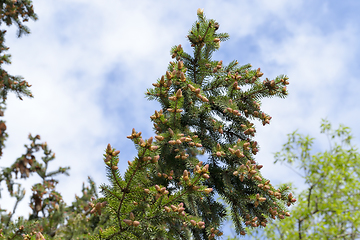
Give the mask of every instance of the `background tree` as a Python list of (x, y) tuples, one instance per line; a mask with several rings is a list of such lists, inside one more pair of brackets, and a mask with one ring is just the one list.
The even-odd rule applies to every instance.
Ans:
[[(55, 159), (55, 154), (48, 148), (47, 143), (37, 143), (40, 139), (40, 135), (33, 136), (29, 134), (30, 145), (25, 145), (26, 152), (19, 157), (10, 167), (3, 167), (0, 173), (0, 183), (4, 181), (11, 197), (15, 198), (14, 208), (8, 212), (4, 209), (0, 209), (0, 239), (29, 239), (33, 236), (41, 237), (41, 231), (46, 237), (55, 236), (57, 233), (63, 236), (75, 221), (81, 228), (85, 224), (78, 224), (82, 221), (87, 223), (85, 228), (73, 230), (67, 239), (73, 239), (70, 237), (77, 234), (80, 235), (86, 231), (86, 236), (89, 232), (86, 227), (95, 227), (99, 221), (97, 216), (86, 220), (79, 215), (86, 217), (86, 212), (90, 198), (96, 196), (95, 184), (89, 179), (90, 187), (83, 186), (82, 196), (77, 198), (75, 202), (70, 206), (66, 207), (60, 193), (55, 190), (57, 182), (53, 177), (59, 174), (68, 174), (69, 167), (61, 167), (57, 170), (52, 172), (47, 171), (50, 162)], [(3, 53), (10, 49), (4, 45), (6, 29), (0, 32), (0, 95), (2, 100), (0, 103), (0, 116), (3, 117), (6, 107), (7, 93), (14, 92), (21, 101), (23, 96), (33, 97), (29, 88), (32, 86), (20, 76), (14, 76), (10, 74), (1, 66), (6, 63), (11, 64), (11, 55)], [(18, 28), (17, 36), (20, 37), (30, 33), (30, 30), (23, 24), (30, 19), (37, 20), (38, 18), (33, 9), (32, 1), (28, 0), (17, 1), (15, 0), (0, 1), (0, 26), (3, 22), (8, 26), (15, 24)], [(31, 190), (33, 193), (30, 198), (30, 206), (33, 211), (29, 218), (21, 217), (17, 219), (13, 219), (14, 214), (20, 201), (24, 199), (26, 190), (22, 188), (20, 183), (16, 181), (19, 173), (21, 179), (27, 179), (35, 172), (41, 179), (40, 183), (34, 184)], [(0, 120), (0, 157), (5, 146), (4, 142), (8, 138), (5, 121)], [(45, 152), (42, 161), (38, 161), (33, 154), (41, 149)], [(64, 223), (65, 219), (68, 221), (65, 228)], [(64, 233), (60, 234), (59, 227)]]
[(267, 226), (262, 232), (253, 233), (254, 238), (263, 239), (264, 236), (267, 239), (360, 239), (360, 172), (359, 168), (360, 160), (360, 155), (357, 148), (351, 142), (353, 137), (349, 128), (341, 125), (335, 130), (331, 129), (331, 125), (327, 120), (323, 120), (320, 128), (322, 133), (326, 134), (329, 141), (329, 150), (322, 152), (312, 153), (312, 147), (314, 142), (314, 138), (300, 134), (296, 131), (288, 135), (288, 142), (283, 145), (282, 151), (275, 154), (275, 162), (282, 162), (294, 165), (305, 181), (307, 188), (300, 193), (298, 199), (298, 203), (291, 209), (292, 217), (282, 221), (275, 221)]
[[(0, 173), (0, 182), (5, 181), (11, 197), (16, 198), (14, 208), (6, 214), (4, 209), (1, 209), (0, 237), (11, 239), (15, 239), (25, 232), (30, 232), (39, 228), (35, 221), (27, 222), (21, 217), (15, 222), (12, 221), (12, 217), (15, 212), (19, 202), (24, 198), (25, 193), (25, 189), (21, 189), (21, 184), (14, 181), (20, 171), (20, 177), (26, 179), (35, 171), (42, 179), (42, 182), (34, 185), (32, 189), (33, 193), (31, 197), (31, 206), (33, 213), (29, 219), (35, 219), (39, 218), (39, 212), (49, 219), (49, 224), (42, 224), (42, 230), (47, 227), (53, 231), (57, 224), (52, 226), (54, 222), (58, 222), (63, 216), (51, 211), (56, 207), (58, 208), (62, 203), (61, 195), (54, 190), (57, 181), (51, 177), (61, 173), (65, 173), (69, 168), (59, 168), (59, 170), (47, 173), (48, 163), (56, 157), (48, 148), (46, 143), (40, 144), (35, 142), (40, 138), (39, 134), (32, 138), (31, 133), (28, 138), (32, 141), (30, 145), (25, 145), (27, 152), (20, 157), (9, 167), (3, 168)], [(6, 101), (8, 92), (15, 92), (19, 99), (22, 100), (22, 96), (33, 97), (29, 88), (32, 86), (20, 76), (14, 76), (9, 74), (2, 66), (4, 63), (11, 64), (11, 55), (3, 53), (9, 49), (4, 45), (6, 30), (0, 32), (0, 94), (2, 101), (0, 104), (0, 116), (4, 117), (4, 111), (6, 108)], [(32, 2), (27, 0), (22, 1), (0, 1), (0, 24), (4, 23), (8, 26), (16, 24), (18, 28), (17, 36), (19, 37), (30, 33), (29, 29), (23, 24), (30, 19), (37, 20), (37, 16), (34, 12)], [(6, 127), (5, 121), (0, 120), (0, 156), (2, 156), (2, 150), (5, 146), (4, 142), (7, 138)], [(38, 162), (33, 154), (41, 149), (41, 147), (44, 151), (43, 164)], [(14, 189), (17, 184), (17, 190)]]

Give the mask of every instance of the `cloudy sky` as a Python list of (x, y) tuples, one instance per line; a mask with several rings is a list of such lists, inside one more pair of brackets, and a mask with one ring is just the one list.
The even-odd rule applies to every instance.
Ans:
[[(39, 135), (57, 155), (49, 169), (54, 170), (61, 166), (71, 166), (70, 177), (65, 176), (57, 177), (60, 181), (58, 188), (67, 203), (73, 202), (75, 193), (79, 193), (83, 182), (90, 176), (99, 184), (107, 182), (102, 156), (108, 143), (120, 151), (120, 169), (125, 170), (127, 161), (132, 159), (136, 153), (132, 143), (126, 137), (133, 127), (147, 138), (154, 135), (149, 116), (160, 109), (159, 104), (147, 101), (144, 97), (147, 88), (165, 73), (170, 58), (169, 50), (174, 45), (182, 44), (186, 50), (191, 50), (185, 36), (196, 18), (196, 9), (203, 8), (207, 18), (216, 19), (220, 24), (219, 32), (228, 32), (231, 38), (223, 44), (213, 58), (228, 63), (235, 59), (241, 64), (251, 63), (255, 69), (259, 67), (270, 80), (280, 74), (286, 74), (290, 77), (289, 96), (285, 99), (265, 99), (262, 106), (273, 118), (271, 124), (257, 129), (257, 140), (262, 148), (256, 159), (264, 165), (263, 175), (275, 183), (292, 181), (301, 188), (303, 182), (290, 170), (280, 164), (274, 165), (273, 153), (280, 150), (286, 139), (286, 134), (298, 129), (302, 133), (321, 138), (315, 149), (324, 150), (328, 147), (326, 137), (319, 134), (320, 118), (326, 118), (335, 126), (342, 123), (352, 128), (358, 147), (360, 130), (358, 126), (360, 56), (359, 51), (360, 30), (359, 23), (360, 2), (355, 0), (329, 1), (274, 0), (208, 1), (183, 1), (65, 0), (59, 1), (33, 0), (34, 8), (39, 17), (39, 21), (27, 23), (33, 33), (18, 40), (15, 27), (8, 30), (5, 44), (10, 48), (9, 52), (12, 56), (12, 64), (6, 67), (10, 74), (23, 76), (32, 86), (33, 99), (25, 98), (21, 102), (13, 93), (9, 96), (4, 118), (9, 136), (0, 166), (9, 166), (25, 152), (24, 144), (29, 144), (28, 134)], [(22, 185), (28, 188), (27, 197), (18, 208), (17, 215), (27, 215), (30, 186), (41, 179), (36, 176)], [(2, 208), (12, 209), (14, 201), (7, 201), (5, 196), (0, 202)]]

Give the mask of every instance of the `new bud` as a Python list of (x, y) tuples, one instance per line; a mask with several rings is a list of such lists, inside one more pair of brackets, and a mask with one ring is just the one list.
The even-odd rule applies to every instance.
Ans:
[(154, 151), (158, 149), (158, 146), (151, 146), (150, 149), (150, 151)]
[(166, 71), (166, 76), (168, 80), (172, 79), (172, 76), (170, 72), (168, 71)]
[(204, 228), (205, 227), (205, 223), (201, 221), (196, 224), (201, 228)]
[(180, 74), (180, 78), (182, 82), (185, 82), (186, 78), (184, 73), (182, 71)]
[(208, 194), (214, 190), (211, 188), (207, 188), (203, 190), (205, 191), (204, 192), (207, 194)]
[(162, 136), (157, 135), (157, 136), (154, 137), (159, 141), (165, 140), (164, 139), (164, 137)]
[(176, 93), (177, 100), (178, 99), (182, 97), (182, 93), (181, 89), (178, 89), (178, 91)]
[(110, 143), (107, 145), (107, 152), (111, 152), (112, 149)]
[(128, 219), (124, 219), (123, 222), (124, 222), (129, 226), (131, 226), (133, 223), (134, 222)]
[(158, 161), (160, 157), (161, 156), (157, 155), (152, 158), (152, 163), (154, 163), (158, 162)]
[(206, 179), (210, 178), (209, 177), (209, 175), (207, 174), (203, 174), (202, 177)]
[(117, 150), (112, 153), (113, 156), (117, 156), (120, 152), (121, 151)]
[(45, 237), (40, 233), (42, 232), (37, 232), (36, 234), (36, 238), (34, 239), (39, 240), (45, 240)]

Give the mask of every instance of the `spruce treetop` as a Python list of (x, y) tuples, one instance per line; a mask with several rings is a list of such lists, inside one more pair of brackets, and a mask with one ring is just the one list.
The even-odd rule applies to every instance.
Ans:
[[(272, 80), (260, 80), (263, 75), (260, 68), (254, 69), (248, 64), (242, 66), (235, 60), (226, 65), (222, 60), (212, 60), (212, 54), (220, 48), (220, 43), (229, 39), (228, 33), (218, 33), (219, 23), (212, 19), (206, 19), (202, 9), (197, 10), (198, 19), (193, 25), (187, 37), (193, 50), (193, 54), (186, 53), (180, 44), (171, 48), (171, 55), (174, 60), (170, 62), (166, 73), (153, 84), (153, 88), (147, 90), (146, 95), (149, 100), (157, 100), (161, 105), (161, 109), (150, 116), (156, 135), (146, 140), (142, 139), (141, 132), (134, 131), (127, 137), (135, 143), (138, 153), (133, 162), (128, 161), (129, 167), (123, 178), (116, 166), (119, 162), (118, 153), (109, 144), (104, 157), (111, 186), (103, 184), (101, 188), (106, 197), (98, 199), (98, 209), (103, 209), (113, 215), (113, 226), (100, 234), (104, 237), (125, 240), (125, 236), (140, 239), (197, 239), (212, 239), (222, 235), (220, 228), (226, 216), (230, 214), (238, 235), (245, 235), (245, 227), (265, 227), (269, 218), (282, 219), (289, 215), (286, 207), (296, 202), (286, 185), (276, 190), (261, 174), (262, 165), (254, 159), (260, 145), (254, 140), (256, 131), (253, 120), (260, 120), (264, 126), (270, 123), (271, 117), (261, 109), (261, 99), (275, 96), (283, 98), (287, 95), (288, 76), (281, 75)], [(199, 161), (198, 156), (206, 153), (208, 157), (206, 162)], [(219, 195), (225, 202), (216, 201), (215, 194)], [(229, 214), (226, 210), (228, 205), (231, 210)]]

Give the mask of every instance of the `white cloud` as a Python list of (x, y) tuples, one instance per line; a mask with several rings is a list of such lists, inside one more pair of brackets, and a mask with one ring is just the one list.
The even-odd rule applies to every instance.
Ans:
[[(358, 98), (356, 94), (349, 92), (344, 94), (344, 91), (348, 91), (346, 85), (352, 82), (352, 87), (359, 88), (359, 83), (351, 80), (351, 73), (347, 81), (348, 66), (358, 57), (359, 49), (355, 47), (358, 40), (355, 27), (349, 24), (342, 29), (336, 29), (330, 32), (326, 32), (306, 21), (301, 23), (289, 21), (285, 23), (286, 29), (290, 34), (284, 39), (259, 38), (258, 43), (259, 49), (259, 65), (265, 66), (262, 70), (268, 75), (273, 77), (281, 73), (285, 73), (290, 77), (289, 96), (285, 101), (281, 99), (264, 101), (263, 108), (267, 110), (273, 118), (270, 130), (261, 129), (259, 135), (264, 147), (258, 156), (268, 162), (269, 168), (263, 171), (272, 179), (282, 180), (286, 174), (290, 180), (293, 173), (289, 170), (283, 170), (283, 174), (278, 175), (279, 166), (270, 165), (273, 159), (269, 152), (281, 150), (280, 145), (286, 142), (286, 134), (298, 129), (301, 133), (310, 135), (317, 138), (317, 144), (315, 150), (323, 150), (328, 149), (328, 142), (324, 135), (320, 135), (320, 118), (326, 118), (334, 123), (332, 127), (336, 128), (338, 121), (351, 126), (356, 126), (348, 116), (349, 114), (356, 115), (356, 112), (351, 110), (350, 105), (345, 105), (343, 99), (351, 99)], [(280, 141), (268, 141), (274, 136)], [(351, 104), (358, 105), (356, 101)], [(298, 182), (295, 177), (294, 181)]]

